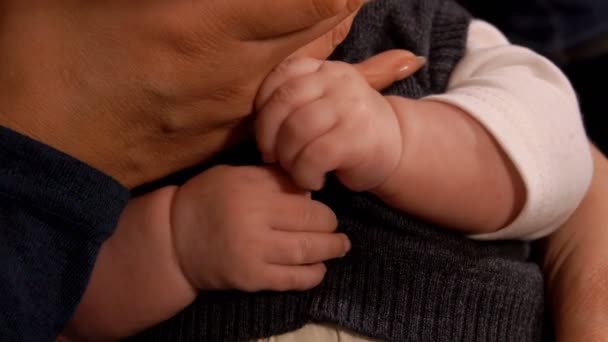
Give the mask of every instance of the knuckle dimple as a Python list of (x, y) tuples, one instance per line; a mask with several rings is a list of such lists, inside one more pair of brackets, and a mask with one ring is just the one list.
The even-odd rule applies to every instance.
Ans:
[(297, 91), (295, 87), (292, 85), (284, 85), (280, 87), (274, 92), (274, 93), (272, 97), (272, 102), (275, 103), (282, 103), (280, 104), (288, 103), (292, 100), (295, 95)]
[(292, 57), (285, 60), (274, 68), (272, 72), (272, 77), (283, 78), (287, 78), (291, 75), (299, 71), (304, 70), (315, 69), (315, 67), (318, 63), (315, 59), (307, 57)]
[(356, 79), (352, 73), (348, 72), (343, 72), (339, 77), (339, 81), (343, 83), (344, 84), (355, 84), (353, 83), (357, 80)]
[(301, 130), (304, 125), (301, 118), (297, 116), (293, 116), (288, 117), (284, 122), (281, 129), (284, 130), (284, 135), (288, 137), (297, 137), (298, 132)]
[(315, 150), (311, 149), (309, 155), (310, 161), (316, 165), (321, 165), (325, 162), (330, 162), (338, 158), (340, 149), (339, 145), (328, 140), (323, 140), (318, 142), (315, 146)]
[(360, 90), (361, 84), (367, 84), (367, 82), (356, 68), (356, 67), (348, 63), (340, 61), (325, 61), (319, 70), (328, 76), (327, 77), (333, 80), (333, 83), (340, 85), (341, 93), (344, 93), (345, 91)]
[(303, 227), (307, 227), (311, 225), (314, 220), (315, 215), (314, 214), (312, 209), (308, 208), (304, 209), (303, 209), (300, 215), (301, 221), (301, 223)]
[(309, 258), (310, 255), (312, 250), (312, 240), (308, 237), (304, 237), (299, 240), (298, 245), (298, 249), (297, 247), (294, 251), (294, 256), (297, 264), (302, 264), (306, 263)]
[(293, 263), (296, 258), (294, 255), (293, 246), (287, 243), (278, 243), (273, 246), (274, 252), (278, 255), (279, 255), (283, 262), (286, 262)]
[(281, 128), (282, 132), (282, 136), (288, 140), (298, 144), (301, 148), (305, 146), (300, 145), (308, 142), (314, 132), (318, 132), (322, 127), (323, 123), (314, 115), (310, 113), (303, 113), (301, 112), (297, 114), (289, 116), (283, 123)]
[(272, 71), (272, 74), (279, 75), (287, 74), (298, 60), (299, 59), (293, 58), (288, 58), (281, 63), (274, 67)]

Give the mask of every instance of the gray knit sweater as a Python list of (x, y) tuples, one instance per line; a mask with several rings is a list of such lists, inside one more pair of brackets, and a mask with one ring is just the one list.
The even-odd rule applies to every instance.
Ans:
[[(348, 257), (329, 263), (326, 279), (318, 288), (307, 292), (271, 293), (210, 292), (201, 294), (195, 303), (174, 318), (134, 338), (143, 341), (234, 341), (265, 337), (294, 330), (310, 322), (332, 323), (373, 338), (393, 341), (531, 341), (539, 339), (542, 316), (543, 300), (542, 278), (537, 266), (528, 262), (528, 245), (518, 242), (476, 242), (449, 232), (414, 217), (392, 210), (369, 194), (350, 192), (332, 178), (324, 190), (316, 194), (317, 198), (330, 206), (338, 215), (340, 227), (352, 240), (353, 248)], [(376, 0), (367, 5), (358, 16), (350, 36), (334, 54), (333, 59), (355, 62), (391, 48), (404, 48), (429, 58), (428, 66), (416, 75), (393, 86), (387, 93), (416, 98), (444, 91), (451, 72), (463, 53), (470, 19), (468, 14), (451, 0)], [(228, 162), (251, 163), (256, 155), (251, 144), (228, 157)]]

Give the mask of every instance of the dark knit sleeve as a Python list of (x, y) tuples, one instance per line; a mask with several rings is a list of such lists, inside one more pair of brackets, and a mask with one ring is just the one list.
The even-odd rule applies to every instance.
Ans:
[(52, 341), (72, 315), (88, 282), (100, 246), (112, 233), (118, 218), (128, 199), (129, 192), (111, 178), (64, 154), (5, 128), (0, 127), (0, 339), (4, 341)]
[(429, 70), (430, 82), (430, 89), (433, 94), (445, 93), (448, 83), (454, 69), (454, 65), (464, 56), (466, 43), (468, 36), (468, 30), (470, 23), (470, 14), (461, 6), (453, 0), (440, 0), (437, 9), (434, 14), (431, 27), (430, 48), (428, 55), (428, 65), (434, 66)]

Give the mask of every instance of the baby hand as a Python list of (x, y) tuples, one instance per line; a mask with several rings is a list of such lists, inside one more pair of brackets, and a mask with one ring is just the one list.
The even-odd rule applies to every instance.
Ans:
[(211, 169), (194, 178), (180, 188), (175, 196), (171, 218), (176, 252), (183, 272), (196, 289), (237, 289), (246, 291), (273, 290), (277, 291), (310, 289), (320, 283), (325, 273), (324, 261), (344, 256), (351, 246), (345, 234), (334, 233), (337, 223), (334, 213), (322, 203), (312, 200), (309, 195), (295, 187), (281, 170), (267, 167), (238, 167), (220, 166)]
[(292, 177), (296, 184), (306, 189), (317, 190), (322, 188), (326, 172), (335, 171), (342, 183), (354, 191), (366, 191), (377, 187), (390, 176), (400, 162), (402, 151), (402, 139), (400, 123), (390, 103), (374, 87), (381, 89), (409, 75), (420, 67), (424, 62), (403, 51), (390, 51), (371, 58), (363, 63), (358, 65), (305, 58), (297, 58), (286, 61), (270, 74), (262, 87), (257, 100), (258, 117), (256, 123), (256, 135), (259, 147), (266, 162), (278, 162)]
[(115, 233), (102, 247), (90, 283), (74, 316), (65, 331), (63, 340), (118, 340), (170, 318), (192, 302), (199, 290), (234, 289), (249, 291), (266, 290), (303, 290), (316, 286), (326, 273), (322, 261), (343, 256), (351, 246), (345, 235), (334, 233), (337, 224), (335, 216), (331, 210), (295, 187), (281, 170), (263, 167), (238, 167), (218, 166), (202, 173), (180, 187), (169, 186), (131, 200), (122, 215)]

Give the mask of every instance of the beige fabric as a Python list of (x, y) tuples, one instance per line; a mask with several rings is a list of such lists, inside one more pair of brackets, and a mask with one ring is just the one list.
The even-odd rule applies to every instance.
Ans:
[(258, 340), (257, 342), (376, 342), (379, 340), (368, 339), (345, 330), (329, 325), (309, 324), (300, 329), (293, 332)]

